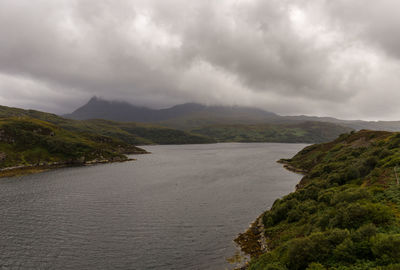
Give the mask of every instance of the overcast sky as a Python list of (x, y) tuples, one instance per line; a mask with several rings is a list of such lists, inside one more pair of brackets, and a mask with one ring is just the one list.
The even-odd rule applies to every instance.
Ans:
[(123, 100), (136, 104), (158, 108), (186, 102), (253, 106), (285, 115), (304, 114), (344, 118), (400, 120), (400, 2), (395, 0), (145, 0), (0, 0), (0, 104), (60, 113), (71, 112), (94, 95), (113, 100)]

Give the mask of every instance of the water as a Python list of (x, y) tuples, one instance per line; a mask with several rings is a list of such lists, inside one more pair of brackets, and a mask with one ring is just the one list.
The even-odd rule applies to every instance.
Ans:
[(149, 146), (145, 148), (154, 154), (137, 156), (138, 161), (74, 168), (68, 168), (16, 178), (0, 179), (0, 269), (224, 269), (230, 266), (224, 260), (235, 253), (234, 237), (245, 230), (252, 221), (272, 204), (275, 199), (292, 191), (301, 177), (287, 171), (275, 162), (280, 158), (290, 157), (305, 146), (301, 144), (230, 144), (171, 146)]

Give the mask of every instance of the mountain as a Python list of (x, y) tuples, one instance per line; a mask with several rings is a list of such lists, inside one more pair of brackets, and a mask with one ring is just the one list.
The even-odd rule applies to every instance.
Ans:
[(230, 107), (218, 106), (209, 106), (193, 103), (188, 103), (174, 106), (170, 108), (157, 110), (133, 105), (126, 102), (116, 101), (108, 101), (97, 97), (93, 97), (87, 103), (70, 114), (64, 115), (64, 117), (78, 120), (97, 119), (103, 119), (124, 122), (163, 122), (167, 123), (171, 120), (171, 126), (174, 122), (173, 119), (178, 119), (179, 123), (185, 121), (187, 117), (198, 119), (215, 119), (215, 121), (228, 121), (232, 123), (257, 122), (261, 122), (278, 116), (276, 114), (258, 109), (234, 106)]
[(64, 115), (67, 118), (82, 120), (93, 119), (103, 119), (124, 122), (140, 122), (155, 123), (159, 125), (190, 131), (199, 128), (220, 125), (235, 125), (266, 124), (291, 125), (306, 122), (322, 122), (334, 124), (357, 130), (366, 129), (375, 130), (400, 131), (400, 121), (373, 121), (351, 120), (343, 120), (330, 117), (298, 116), (281, 116), (274, 113), (259, 109), (253, 108), (234, 106), (207, 106), (194, 103), (190, 103), (174, 106), (170, 108), (157, 110), (133, 105), (126, 102), (112, 101), (104, 100), (100, 98), (94, 97), (87, 103), (70, 114)]
[(290, 159), (281, 160), (287, 168), (305, 174), (295, 192), (275, 201), (272, 207), (261, 215), (248, 231), (242, 234), (235, 240), (252, 259), (246, 268), (250, 270), (263, 269), (292, 269), (296, 270), (315, 269), (349, 270), (354, 269), (400, 269), (400, 236), (399, 231), (400, 217), (399, 213), (400, 205), (399, 165), (400, 155), (400, 133), (362, 130), (351, 134), (344, 134), (332, 142), (308, 146)]

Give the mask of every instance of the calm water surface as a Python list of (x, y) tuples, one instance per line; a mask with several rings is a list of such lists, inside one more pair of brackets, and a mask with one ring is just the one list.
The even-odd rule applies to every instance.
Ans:
[(154, 154), (137, 156), (138, 161), (87, 167), (61, 169), (44, 173), (16, 178), (0, 179), (0, 269), (224, 269), (230, 266), (224, 260), (236, 252), (233, 240), (238, 233), (244, 231), (257, 216), (270, 207), (275, 199), (292, 191), (301, 176), (286, 171), (275, 161), (281, 158), (290, 157), (305, 146), (301, 144), (228, 144), (170, 146), (153, 146), (143, 147)]

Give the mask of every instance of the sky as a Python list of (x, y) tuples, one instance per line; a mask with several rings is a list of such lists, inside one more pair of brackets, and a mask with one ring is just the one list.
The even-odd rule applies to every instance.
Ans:
[(105, 99), (126, 101), (138, 105), (160, 108), (187, 102), (195, 102), (211, 105), (227, 105), (252, 106), (284, 115), (306, 115), (329, 116), (345, 119), (388, 120), (400, 120), (400, 15), (400, 1), (393, 0), (177, 0), (0, 0), (0, 105), (36, 109), (61, 114), (71, 112), (95, 95)]

